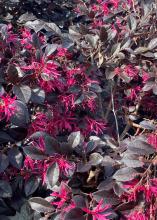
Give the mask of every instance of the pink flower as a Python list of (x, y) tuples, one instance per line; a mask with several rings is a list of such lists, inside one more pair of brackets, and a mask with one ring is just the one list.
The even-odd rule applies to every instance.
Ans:
[(59, 192), (54, 192), (50, 194), (52, 196), (57, 198), (55, 199), (59, 199), (60, 200), (56, 202), (52, 202), (52, 205), (56, 205), (57, 207), (57, 209), (63, 208), (64, 205), (65, 207), (65, 203), (69, 201), (67, 200), (70, 200), (70, 195), (71, 191), (68, 186), (63, 183), (62, 182), (59, 190)]
[(12, 26), (13, 25), (9, 24), (7, 26), (7, 35), (5, 36), (6, 38), (6, 42), (9, 43), (13, 42), (13, 43), (18, 41), (18, 35), (13, 33), (12, 30)]
[(103, 21), (96, 19), (98, 20), (95, 19), (92, 24), (92, 27), (95, 28), (103, 26)]
[(60, 102), (64, 104), (66, 112), (67, 111), (69, 111), (69, 109), (74, 109), (75, 107), (75, 95), (73, 94), (69, 94), (71, 95), (63, 95), (65, 96), (61, 95), (59, 96)]
[(119, 0), (110, 0), (110, 3), (112, 3), (114, 8), (117, 9), (119, 6)]
[(29, 168), (31, 168), (33, 171), (34, 167), (34, 160), (33, 160), (28, 156), (27, 155), (24, 161), (24, 167)]
[(149, 220), (145, 215), (145, 214), (140, 211), (133, 211), (128, 217), (127, 215), (127, 220)]
[(57, 51), (57, 57), (68, 57), (72, 54), (69, 53), (67, 48), (58, 48)]
[(32, 146), (39, 148), (40, 150), (44, 152), (45, 150), (45, 141), (43, 137), (39, 137), (37, 141), (32, 141)]
[(152, 133), (153, 134), (149, 134), (147, 138), (148, 143), (151, 144), (157, 151), (157, 135)]
[[(145, 200), (148, 202), (149, 202), (153, 199), (152, 198), (157, 196), (157, 185), (156, 181), (153, 181), (153, 179), (150, 179), (149, 183), (148, 183), (144, 185), (140, 185), (139, 183), (135, 184), (135, 183), (132, 185), (130, 185), (129, 191), (122, 196), (122, 199), (124, 196), (124, 198), (126, 197), (128, 201), (137, 201), (139, 193), (141, 193), (145, 196)], [(125, 184), (124, 187), (126, 188)]]
[(102, 5), (102, 9), (105, 15), (108, 15), (109, 14), (109, 10), (108, 5), (109, 4), (105, 3)]
[(21, 69), (26, 70), (34, 70), (37, 75), (41, 75), (41, 73), (45, 73), (52, 76), (54, 78), (58, 78), (58, 76), (60, 76), (59, 72), (57, 70), (58, 67), (57, 64), (56, 64), (52, 61), (50, 60), (48, 61), (47, 62), (43, 56), (40, 62), (33, 61), (30, 65), (25, 66), (21, 66)]
[(44, 181), (44, 177), (46, 176), (46, 172), (47, 168), (45, 165), (45, 162), (44, 161), (36, 160), (31, 159), (29, 156), (26, 156), (25, 160), (24, 161), (24, 165), (20, 172), (22, 176), (24, 176), (25, 179), (28, 179), (32, 174), (35, 175), (40, 176), (43, 181)]
[(138, 70), (134, 67), (131, 65), (126, 65), (123, 71), (124, 71), (125, 74), (130, 77), (136, 77), (138, 74)]
[(95, 133), (97, 135), (102, 134), (105, 129), (106, 129), (106, 125), (105, 122), (101, 121), (103, 120), (98, 120), (90, 118), (87, 116), (84, 118), (86, 124), (86, 128), (85, 130), (86, 134), (93, 133)]
[(107, 212), (107, 210), (112, 206), (108, 205), (103, 205), (103, 200), (104, 199), (100, 200), (97, 206), (91, 210), (87, 208), (82, 208), (83, 211), (87, 213), (92, 215), (93, 219), (94, 220), (108, 220), (108, 218), (107, 218), (111, 213), (112, 212)]
[(88, 108), (88, 109), (93, 112), (96, 110), (96, 106), (97, 107), (95, 98), (94, 97), (92, 98), (87, 99), (80, 104), (83, 106), (80, 106), (84, 109)]
[(49, 118), (45, 113), (39, 112), (33, 117), (35, 118), (32, 122), (29, 128), (28, 134), (30, 135), (38, 131), (41, 131), (46, 132), (50, 134), (55, 134), (55, 130), (53, 124), (53, 114), (50, 110), (49, 113)]
[(150, 77), (148, 73), (144, 71), (143, 70), (142, 78), (144, 85)]
[(56, 155), (55, 163), (56, 161), (58, 165), (61, 172), (66, 176), (71, 176), (71, 173), (72, 175), (75, 169), (75, 165), (74, 161), (73, 163), (68, 162), (63, 156), (59, 156), (57, 157)]
[(92, 6), (92, 10), (95, 12), (99, 11), (99, 9), (98, 5), (94, 4)]
[(101, 4), (103, 0), (97, 0), (98, 3)]
[[(28, 49), (28, 50), (33, 48), (32, 40), (32, 36), (31, 31), (27, 28), (21, 28), (21, 37), (20, 42), (23, 47), (27, 49)], [(40, 37), (38, 33), (38, 35), (39, 39), (41, 43), (44, 43), (45, 41), (45, 36), (41, 35)]]
[(31, 49), (32, 47), (31, 40), (32, 42), (32, 35), (29, 29), (25, 28), (22, 28), (21, 31), (22, 32), (21, 35), (22, 39), (20, 41), (21, 45), (25, 48), (27, 49)]
[(46, 160), (45, 160), (43, 165), (42, 163), (42, 167), (41, 166), (39, 163), (38, 166), (42, 168), (39, 170), (41, 174), (43, 182), (43, 184), (46, 183), (46, 174), (47, 170), (51, 164), (57, 163), (59, 167), (60, 174), (62, 174), (66, 177), (70, 177), (74, 173), (75, 167), (75, 163), (73, 162), (71, 163), (65, 159), (62, 155), (58, 154), (54, 154), (54, 156), (52, 156)]
[(52, 61), (51, 60), (47, 61), (43, 57), (41, 60), (41, 62), (37, 62), (33, 61), (31, 65), (21, 67), (21, 69), (26, 70), (33, 70), (39, 85), (39, 86), (47, 92), (49, 92), (53, 91), (57, 88), (61, 90), (63, 89), (63, 84), (60, 79), (60, 74), (57, 69), (58, 68), (57, 64), (56, 64)]
[(133, 0), (127, 0), (128, 4), (131, 5), (132, 5)]
[(136, 99), (138, 95), (137, 94), (141, 91), (141, 87), (140, 86), (136, 86), (136, 87), (129, 89), (126, 91), (130, 94), (127, 95), (127, 99), (130, 100), (131, 100), (131, 101)]
[(115, 75), (119, 75), (122, 71), (120, 67), (116, 67), (114, 70)]
[(8, 34), (6, 42), (9, 43), (13, 42), (13, 43), (18, 41), (18, 35), (16, 34), (10, 33), (12, 32), (8, 32)]
[[(63, 90), (63, 85), (60, 81), (56, 80), (47, 80), (40, 78), (38, 81), (39, 86), (46, 92), (49, 93), (53, 91), (55, 91), (55, 89)], [(46, 73), (45, 75), (47, 75)], [(48, 77), (49, 79), (49, 76)]]
[(16, 113), (16, 108), (15, 101), (16, 97), (12, 98), (8, 95), (4, 96), (1, 96), (0, 99), (0, 118), (2, 121), (5, 117), (8, 122), (13, 114), (14, 116), (15, 111)]
[(76, 125), (76, 121), (75, 123), (76, 119), (73, 116), (73, 114), (65, 112), (66, 113), (61, 114), (63, 115), (59, 114), (55, 114), (53, 122), (54, 124), (54, 128), (55, 128), (57, 133), (59, 132), (68, 131), (70, 132), (74, 129), (75, 130), (77, 126)]

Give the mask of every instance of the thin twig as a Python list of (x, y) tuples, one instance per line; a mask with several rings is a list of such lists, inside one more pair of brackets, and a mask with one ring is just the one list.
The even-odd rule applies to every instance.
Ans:
[(102, 120), (103, 118), (105, 121), (105, 117), (103, 107), (102, 98), (100, 93), (99, 92), (98, 97), (99, 105), (101, 113)]
[[(127, 123), (125, 128), (121, 135), (120, 136), (120, 140), (122, 140), (125, 136), (131, 127), (135, 127), (138, 128), (143, 129), (141, 126), (135, 123), (128, 119), (127, 118)], [(136, 109), (134, 113), (136, 115), (138, 115), (139, 107), (140, 109), (142, 99), (144, 95), (144, 93), (141, 93), (143, 94), (139, 94), (141, 95), (136, 99), (139, 100), (137, 104), (136, 105)]]
[(118, 144), (120, 145), (120, 141), (119, 130), (118, 122), (116, 113), (115, 108), (114, 100), (113, 87), (112, 82), (111, 85), (111, 99), (112, 107), (112, 111), (114, 115), (116, 127), (117, 137)]

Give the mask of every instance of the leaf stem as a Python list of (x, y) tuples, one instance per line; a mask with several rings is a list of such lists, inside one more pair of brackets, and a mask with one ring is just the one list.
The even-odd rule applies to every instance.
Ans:
[(119, 130), (118, 122), (116, 113), (115, 109), (114, 96), (113, 89), (113, 85), (111, 82), (111, 97), (112, 111), (114, 115), (116, 127), (117, 139), (119, 145), (120, 145), (120, 141)]

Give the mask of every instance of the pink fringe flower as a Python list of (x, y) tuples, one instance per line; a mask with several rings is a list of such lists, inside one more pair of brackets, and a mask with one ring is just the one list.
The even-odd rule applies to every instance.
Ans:
[(0, 99), (0, 119), (2, 120), (6, 118), (7, 121), (9, 121), (12, 116), (16, 111), (16, 107), (15, 102), (16, 98), (14, 98), (16, 97), (12, 98), (8, 95), (4, 96), (1, 96)]
[(108, 205), (104, 205), (103, 203), (103, 199), (101, 200), (100, 200), (97, 206), (91, 210), (87, 208), (82, 208), (83, 211), (87, 213), (92, 215), (93, 219), (94, 220), (108, 220), (108, 218), (107, 218), (111, 213), (112, 212), (107, 212), (107, 210), (112, 206)]
[(103, 120), (98, 120), (90, 118), (87, 116), (84, 118), (86, 124), (86, 128), (85, 131), (86, 135), (91, 133), (95, 133), (97, 135), (103, 134), (104, 130), (106, 129), (106, 125), (105, 122), (101, 121)]
[(157, 135), (155, 134), (149, 134), (147, 138), (148, 143), (151, 144), (157, 151)]
[(149, 220), (145, 215), (145, 214), (140, 211), (134, 211), (129, 215), (127, 216), (127, 220)]
[(56, 202), (52, 202), (52, 205), (56, 205), (57, 207), (57, 209), (63, 208), (64, 205), (65, 207), (65, 203), (69, 201), (67, 200), (70, 200), (70, 194), (71, 192), (68, 186), (63, 183), (62, 182), (60, 188), (59, 192), (54, 192), (50, 194), (52, 196), (57, 198), (58, 199), (60, 200)]

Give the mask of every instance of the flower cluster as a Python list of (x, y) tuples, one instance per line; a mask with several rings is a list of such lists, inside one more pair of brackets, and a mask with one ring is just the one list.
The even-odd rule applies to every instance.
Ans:
[[(87, 220), (127, 219), (132, 220), (157, 220), (157, 174), (156, 170), (157, 162), (157, 124), (156, 120), (157, 104), (157, 87), (156, 64), (157, 55), (156, 22), (156, 5), (155, 0), (146, 1), (118, 0), (81, 0), (77, 1), (43, 0), (34, 0), (30, 1), (5, 1), (7, 14), (1, 19), (0, 30), (0, 184), (0, 218), (13, 219), (22, 219), (24, 213), (27, 219), (59, 219), (68, 220), (72, 219)], [(21, 9), (17, 12), (17, 5)], [(20, 14), (27, 10), (25, 14)]]

